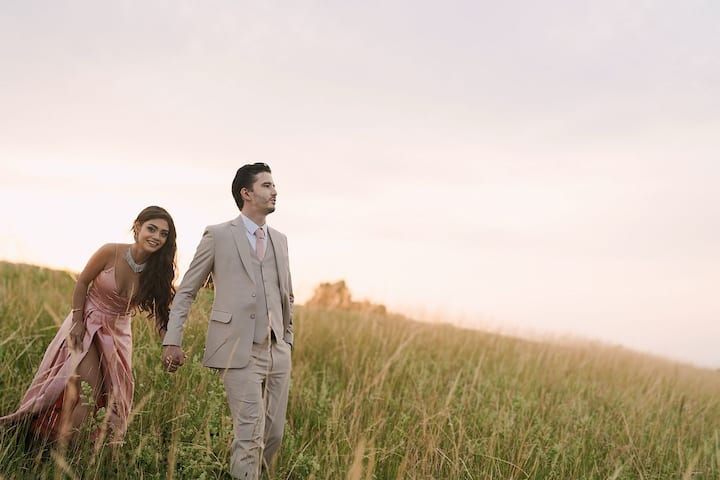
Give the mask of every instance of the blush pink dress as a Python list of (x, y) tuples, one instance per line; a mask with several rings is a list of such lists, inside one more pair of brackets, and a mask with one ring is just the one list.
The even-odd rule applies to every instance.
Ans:
[(95, 392), (96, 408), (106, 407), (107, 420), (114, 440), (120, 440), (125, 434), (133, 397), (134, 383), (131, 369), (132, 347), (131, 316), (132, 305), (129, 300), (118, 294), (114, 266), (101, 272), (93, 281), (88, 291), (84, 311), (86, 331), (81, 352), (72, 351), (68, 346), (67, 338), (72, 325), (72, 313), (67, 316), (45, 353), (37, 373), (21, 402), (19, 409), (10, 415), (0, 418), (0, 425), (30, 417), (35, 431), (52, 437), (58, 432), (65, 388), (93, 341), (97, 347), (104, 378), (105, 392), (99, 395)]

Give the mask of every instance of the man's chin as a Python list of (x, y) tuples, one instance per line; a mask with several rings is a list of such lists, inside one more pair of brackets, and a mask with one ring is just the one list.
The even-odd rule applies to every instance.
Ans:
[(266, 210), (266, 215), (274, 212), (276, 209), (273, 205), (272, 207), (268, 207)]

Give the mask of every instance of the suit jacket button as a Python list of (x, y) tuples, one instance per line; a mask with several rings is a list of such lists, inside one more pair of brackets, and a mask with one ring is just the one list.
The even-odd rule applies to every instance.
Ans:
[(256, 297), (256, 293), (253, 292), (251, 295), (252, 297)]
[(250, 317), (252, 319), (256, 318), (255, 317), (255, 314), (251, 314)]

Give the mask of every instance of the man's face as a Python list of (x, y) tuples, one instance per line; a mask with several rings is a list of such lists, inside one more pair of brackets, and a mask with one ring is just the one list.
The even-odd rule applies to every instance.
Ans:
[(266, 172), (261, 172), (256, 177), (251, 189), (247, 191), (247, 197), (244, 199), (247, 206), (255, 211), (266, 215), (275, 211), (277, 192), (271, 174)]

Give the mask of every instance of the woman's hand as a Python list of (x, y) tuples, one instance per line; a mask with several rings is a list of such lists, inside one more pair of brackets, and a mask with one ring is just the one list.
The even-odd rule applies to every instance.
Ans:
[(168, 372), (174, 372), (181, 366), (185, 363), (187, 356), (183, 350), (178, 346), (172, 345), (168, 345), (163, 347), (162, 360), (163, 365)]
[(79, 320), (74, 320), (68, 336), (68, 341), (70, 348), (74, 350), (78, 350), (82, 351), (83, 341), (85, 335), (86, 329), (84, 322), (84, 320), (81, 316)]

